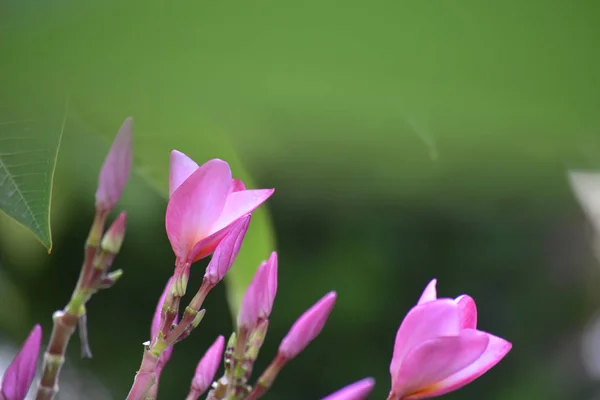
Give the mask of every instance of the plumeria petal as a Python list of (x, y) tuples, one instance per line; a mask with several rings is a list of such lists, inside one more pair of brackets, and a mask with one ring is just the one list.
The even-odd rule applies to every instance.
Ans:
[(485, 373), (494, 366), (510, 351), (512, 344), (503, 339), (490, 334), (485, 333), (488, 337), (488, 344), (483, 354), (475, 361), (463, 369), (431, 386), (426, 393), (422, 393), (421, 396), (410, 396), (406, 399), (415, 400), (439, 396), (458, 389), (468, 384)]
[(209, 388), (213, 381), (221, 361), (224, 345), (224, 336), (219, 336), (213, 344), (207, 351), (198, 364), (192, 383), (192, 388), (198, 396), (204, 393)]
[(195, 170), (173, 193), (167, 207), (166, 218), (166, 230), (173, 249), (178, 259), (190, 262), (194, 261), (189, 256), (196, 243), (211, 234), (210, 230), (223, 210), (231, 185), (231, 171), (227, 163), (218, 159), (214, 159), (207, 162)]
[(214, 233), (209, 236), (202, 239), (195, 244), (189, 254), (188, 258), (190, 262), (194, 262), (206, 257), (214, 252), (221, 241), (230, 233), (231, 229), (233, 225), (228, 226), (221, 230)]
[(462, 331), (459, 336), (449, 337), (440, 337), (424, 341), (407, 353), (399, 369), (398, 374), (393, 380), (392, 391), (402, 398), (414, 395), (429, 394), (441, 380), (445, 379), (467, 367), (479, 358), (484, 353), (490, 339), (486, 333), (475, 330), (468, 329)]
[(477, 324), (477, 310), (476, 305), (474, 301), (470, 296), (466, 295), (462, 295), (455, 299), (455, 301), (459, 306), (461, 317), (461, 325), (463, 329), (475, 329)]
[(390, 372), (393, 380), (396, 376), (406, 354), (414, 347), (423, 341), (441, 336), (458, 336), (461, 328), (460, 323), (460, 311), (457, 304), (453, 300), (447, 299), (440, 299), (415, 306), (411, 309), (402, 322), (396, 336), (393, 355), (390, 367)]
[(42, 333), (40, 325), (35, 325), (19, 352), (4, 373), (1, 386), (1, 393), (6, 400), (23, 400), (27, 394), (28, 391), (35, 376), (38, 358), (41, 345)]
[(128, 117), (121, 126), (113, 142), (101, 169), (99, 176), (98, 187), (96, 193), (96, 207), (107, 211), (111, 210), (119, 199), (129, 177), (132, 163), (132, 139), (133, 121), (131, 117)]
[(173, 192), (199, 167), (197, 163), (183, 153), (176, 150), (173, 150), (170, 155), (169, 184), (169, 196), (172, 196)]
[(335, 292), (329, 292), (298, 318), (298, 320), (293, 324), (288, 333), (283, 339), (279, 347), (279, 353), (288, 359), (291, 359), (298, 355), (307, 345), (319, 335), (324, 326), (335, 303), (337, 295)]
[(241, 179), (234, 178), (232, 182), (232, 185), (231, 192), (237, 192), (246, 190), (246, 189), (245, 185)]
[(432, 301), (437, 299), (437, 295), (436, 288), (437, 280), (433, 279), (426, 287), (421, 296), (417, 304), (421, 304)]
[(272, 195), (275, 189), (260, 189), (258, 190), (250, 190), (238, 191), (230, 193), (226, 200), (225, 205), (218, 219), (211, 228), (211, 233), (220, 230), (236, 221), (244, 215), (252, 212)]
[(232, 266), (239, 252), (250, 222), (251, 216), (249, 214), (236, 222), (231, 228), (228, 234), (218, 245), (211, 260), (208, 265), (204, 276), (212, 285), (216, 285), (222, 279)]
[(375, 380), (372, 378), (365, 378), (347, 386), (333, 393), (322, 399), (323, 400), (365, 400), (372, 390), (375, 384)]

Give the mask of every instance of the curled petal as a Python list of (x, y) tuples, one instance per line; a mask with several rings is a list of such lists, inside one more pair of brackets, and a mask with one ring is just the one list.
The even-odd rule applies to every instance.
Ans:
[(99, 176), (98, 187), (96, 193), (96, 207), (103, 210), (111, 210), (119, 199), (129, 177), (132, 163), (132, 139), (133, 121), (131, 117), (128, 117), (121, 126), (114, 140), (102, 166)]
[(208, 265), (204, 276), (212, 285), (216, 285), (222, 279), (232, 266), (239, 252), (250, 222), (251, 216), (247, 215), (236, 222), (227, 235), (218, 245), (211, 260)]
[(419, 300), (417, 304), (421, 304), (432, 301), (437, 299), (437, 295), (436, 288), (437, 280), (433, 279), (426, 287)]
[(372, 378), (365, 378), (347, 386), (333, 393), (322, 399), (323, 400), (365, 400), (372, 390), (375, 384), (375, 380)]
[(19, 352), (4, 373), (0, 393), (6, 400), (23, 400), (27, 394), (36, 373), (37, 361), (41, 345), (42, 333), (40, 325), (35, 325)]
[(232, 181), (232, 185), (231, 192), (234, 192), (245, 191), (246, 189), (245, 185), (241, 179), (234, 178)]
[(462, 331), (459, 336), (434, 338), (421, 343), (408, 352), (399, 369), (397, 376), (393, 378), (392, 391), (402, 398), (418, 395), (428, 394), (437, 387), (438, 383), (469, 366), (481, 356), (488, 346), (489, 338), (486, 333), (469, 329)]
[(192, 383), (192, 388), (199, 397), (203, 393), (209, 388), (213, 381), (220, 363), (224, 346), (224, 337), (220, 335), (213, 344), (207, 351), (198, 364)]
[(415, 346), (427, 340), (442, 336), (458, 336), (461, 330), (460, 321), (460, 312), (458, 307), (454, 300), (446, 299), (440, 299), (415, 306), (411, 309), (402, 322), (398, 330), (395, 341), (393, 355), (390, 367), (390, 372), (393, 380), (398, 374), (398, 370), (406, 354)]
[(475, 361), (466, 367), (446, 378), (432, 385), (426, 392), (413, 396), (408, 396), (406, 400), (415, 400), (439, 396), (458, 389), (468, 384), (485, 373), (499, 362), (510, 350), (512, 346), (510, 342), (496, 336), (479, 331), (477, 331), (488, 336), (488, 343), (486, 348), (482, 355)]
[(231, 171), (228, 164), (222, 160), (214, 159), (207, 162), (195, 170), (173, 193), (167, 207), (166, 218), (166, 229), (170, 241), (177, 258), (191, 262), (189, 255), (197, 242), (211, 234), (211, 226), (215, 223), (222, 211), (231, 186)]
[(170, 155), (169, 184), (169, 196), (172, 196), (173, 192), (199, 167), (197, 163), (183, 153), (176, 150), (173, 150)]
[(279, 347), (279, 353), (289, 360), (297, 355), (313, 340), (318, 336), (323, 328), (334, 305), (337, 297), (336, 292), (329, 292), (303, 314), (297, 320), (292, 326), (287, 334), (282, 341)]
[(224, 228), (230, 225), (238, 219), (247, 214), (252, 212), (271, 196), (275, 189), (259, 189), (257, 190), (251, 190), (237, 191), (230, 193), (227, 197), (224, 207), (217, 220), (211, 227), (211, 232), (215, 232)]
[(470, 296), (466, 295), (462, 295), (455, 299), (455, 301), (459, 306), (461, 317), (461, 325), (463, 329), (475, 329), (477, 324), (477, 310), (476, 305), (474, 301)]

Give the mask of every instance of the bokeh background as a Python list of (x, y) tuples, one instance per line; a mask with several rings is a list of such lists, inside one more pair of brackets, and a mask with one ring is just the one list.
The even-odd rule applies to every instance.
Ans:
[[(371, 375), (378, 381), (372, 398), (385, 398), (389, 388), (388, 368), (396, 329), (429, 280), (437, 277), (440, 295), (451, 297), (468, 292), (479, 307), (479, 328), (512, 340), (514, 349), (498, 366), (472, 384), (445, 398), (506, 400), (600, 399), (599, 265), (594, 250), (595, 232), (569, 185), (568, 169), (594, 170), (600, 163), (600, 7), (595, 1), (520, 1), (486, 2), (466, 0), (370, 1), (349, 0), (178, 2), (139, 1), (57, 2), (5, 1), (0, 4), (0, 66), (3, 101), (69, 95), (69, 118), (57, 164), (52, 211), (54, 247), (51, 255), (27, 233), (3, 216), (0, 220), (0, 337), (4, 365), (36, 321), (42, 324), (47, 340), (53, 311), (65, 305), (79, 272), (83, 244), (91, 221), (97, 172), (114, 133), (127, 115), (135, 116), (136, 171), (119, 206), (129, 215), (127, 240), (115, 264), (126, 272), (117, 286), (94, 297), (89, 305), (89, 327), (94, 360), (80, 360), (78, 340), (71, 342), (62, 398), (124, 399), (139, 363), (155, 304), (174, 262), (164, 228), (166, 201), (155, 188), (165, 189), (169, 150), (177, 148), (201, 160), (214, 156), (232, 160), (235, 175), (251, 176), (253, 187), (276, 187), (276, 194), (266, 204), (280, 257), (279, 290), (267, 342), (256, 370), (264, 369), (293, 320), (329, 289), (338, 290), (339, 300), (323, 334), (281, 374), (267, 399), (317, 399), (354, 380)], [(208, 313), (199, 330), (177, 347), (161, 381), (160, 399), (184, 398), (197, 361), (217, 335), (232, 332), (231, 318), (222, 285), (207, 300)], [(234, 266), (250, 270), (269, 254), (261, 248), (251, 265)], [(200, 283), (202, 263), (192, 273), (191, 287)], [(254, 228), (269, 232), (266, 222)]]

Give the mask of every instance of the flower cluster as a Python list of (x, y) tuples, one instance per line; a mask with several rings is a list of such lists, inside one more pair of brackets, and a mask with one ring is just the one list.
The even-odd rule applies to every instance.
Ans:
[[(127, 400), (157, 399), (160, 377), (170, 358), (175, 345), (189, 336), (199, 325), (205, 314), (202, 304), (209, 293), (232, 268), (251, 223), (251, 213), (273, 194), (273, 189), (247, 189), (241, 180), (233, 178), (229, 164), (215, 158), (199, 165), (180, 151), (172, 151), (170, 159), (169, 198), (165, 220), (166, 232), (175, 256), (174, 269), (158, 301), (150, 329), (150, 340), (145, 343), (142, 361)], [(477, 312), (474, 300), (465, 294), (455, 299), (438, 298), (434, 279), (426, 288), (418, 302), (406, 315), (397, 332), (390, 366), (391, 384), (388, 400), (416, 400), (438, 396), (460, 388), (483, 374), (500, 361), (510, 350), (511, 344), (504, 339), (476, 329)], [(206, 393), (209, 400), (257, 400), (268, 391), (285, 365), (300, 354), (322, 331), (337, 299), (336, 291), (327, 293), (299, 317), (281, 341), (276, 356), (252, 384), (253, 369), (267, 334), (278, 287), (278, 254), (274, 251), (258, 268), (243, 297), (235, 330), (226, 341), (224, 336), (219, 336), (200, 360), (192, 379), (187, 400), (195, 400)], [(132, 121), (129, 117), (121, 128), (101, 169), (96, 197), (96, 215), (86, 243), (84, 262), (79, 280), (68, 305), (53, 315), (54, 325), (36, 398), (41, 400), (54, 398), (58, 389), (58, 379), (66, 348), (76, 326), (80, 328), (84, 355), (91, 356), (86, 338), (85, 319), (85, 304), (95, 292), (113, 285), (122, 274), (120, 270), (108, 272), (124, 240), (126, 216), (122, 212), (104, 234), (106, 217), (120, 197), (128, 178), (132, 159)], [(0, 400), (23, 400), (34, 378), (42, 337), (40, 325), (36, 325), (2, 378)], [(374, 378), (363, 378), (327, 396), (323, 400), (365, 400), (375, 385)], [(180, 304), (187, 292), (192, 263), (211, 255), (202, 283), (186, 307)], [(221, 364), (224, 373), (215, 380)]]

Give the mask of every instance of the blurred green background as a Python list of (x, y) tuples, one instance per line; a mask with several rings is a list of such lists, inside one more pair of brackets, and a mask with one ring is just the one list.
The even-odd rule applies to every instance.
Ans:
[[(330, 288), (339, 291), (339, 300), (324, 333), (283, 372), (266, 399), (317, 399), (347, 383), (371, 375), (378, 381), (372, 398), (385, 398), (389, 388), (388, 366), (397, 327), (428, 281), (437, 276), (439, 295), (453, 297), (466, 292), (476, 299), (480, 314), (479, 327), (514, 342), (511, 354), (489, 373), (446, 399), (600, 399), (599, 372), (589, 367), (591, 350), (581, 342), (600, 307), (600, 276), (589, 225), (568, 185), (567, 168), (594, 169), (600, 165), (600, 5), (593, 1), (556, 1), (392, 0), (221, 1), (175, 2), (106, 0), (102, 2), (6, 1), (0, 3), (0, 96), (2, 103), (69, 96), (69, 117), (57, 166), (52, 213), (54, 248), (52, 254), (5, 217), (0, 218), (0, 331), (3, 342), (20, 343), (35, 321), (41, 322), (48, 339), (51, 312), (65, 304), (78, 275), (83, 245), (91, 220), (97, 173), (112, 137), (127, 114), (135, 116), (136, 173), (119, 205), (129, 215), (127, 241), (114, 266), (126, 269), (119, 285), (94, 297), (88, 308), (93, 361), (80, 360), (77, 338), (69, 350), (69, 365), (109, 388), (102, 398), (124, 399), (139, 363), (155, 303), (172, 268), (173, 256), (163, 227), (166, 202), (155, 189), (165, 189), (169, 150), (177, 148), (201, 161), (210, 157), (231, 158), (236, 175), (252, 176), (254, 187), (276, 187), (276, 193), (268, 203), (280, 258), (280, 284), (269, 335), (257, 371), (267, 364), (293, 320)], [(222, 285), (206, 300), (208, 312), (199, 331), (177, 346), (161, 381), (160, 398), (184, 398), (198, 358), (218, 334), (228, 335), (232, 328)], [(251, 269), (269, 254), (267, 238), (259, 247), (239, 268)], [(203, 267), (198, 264), (190, 285), (199, 285)], [(592, 335), (588, 342), (600, 347), (600, 335)], [(268, 229), (264, 213), (258, 229)]]

